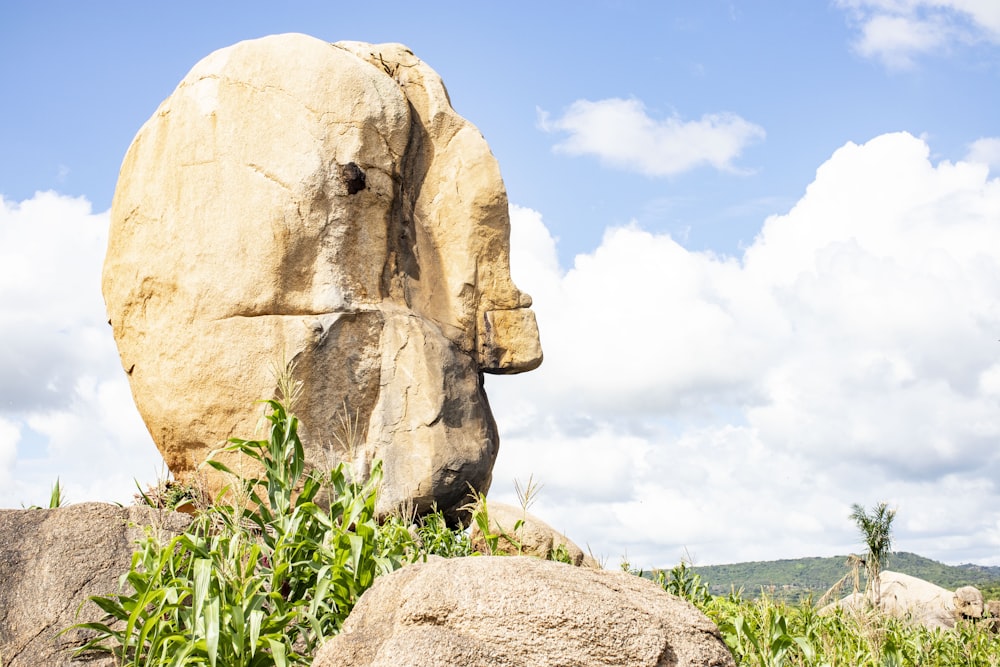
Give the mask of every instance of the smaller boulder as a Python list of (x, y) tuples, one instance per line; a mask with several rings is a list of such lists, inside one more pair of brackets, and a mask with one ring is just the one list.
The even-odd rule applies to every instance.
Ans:
[(624, 573), (583, 568), (527, 557), (494, 557), (484, 556), (429, 561), (412, 565), (380, 578), (363, 594), (338, 635), (328, 640), (316, 655), (313, 667), (398, 667), (438, 667), (442, 665), (474, 665), (482, 667), (521, 665), (548, 667), (575, 665), (592, 667), (607, 666), (736, 667), (717, 627), (693, 605), (668, 593), (649, 580)]
[(994, 632), (1000, 632), (1000, 600), (990, 600), (985, 603), (984, 614), (984, 623), (987, 628)]
[(490, 527), (490, 531), (498, 537), (496, 548), (490, 551), (485, 538), (478, 525), (473, 523), (470, 537), (473, 548), (481, 553), (493, 555), (522, 555), (533, 556), (547, 560), (568, 560), (572, 565), (590, 567), (600, 569), (600, 564), (566, 536), (522, 508), (504, 503), (489, 501), (487, 507)]
[(976, 588), (972, 586), (965, 586), (955, 590), (954, 601), (956, 619), (960, 620), (965, 619), (981, 619), (984, 614), (984, 601), (982, 593)]

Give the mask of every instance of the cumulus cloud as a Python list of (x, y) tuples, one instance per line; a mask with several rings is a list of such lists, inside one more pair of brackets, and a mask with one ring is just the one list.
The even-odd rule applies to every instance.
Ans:
[(986, 165), (995, 172), (1000, 172), (1000, 137), (985, 137), (977, 140), (970, 145), (969, 150), (965, 158), (966, 161)]
[(0, 357), (0, 412), (35, 410), (66, 405), (76, 377), (95, 364), (106, 371), (115, 359), (101, 343), (108, 329), (100, 292), (100, 269), (107, 238), (107, 216), (92, 214), (88, 201), (45, 192), (19, 204), (0, 199), (0, 263), (5, 268), (0, 274), (0, 337), (6, 342)]
[(555, 150), (570, 155), (593, 155), (609, 166), (656, 177), (674, 175), (706, 165), (725, 171), (739, 171), (733, 164), (747, 146), (764, 138), (764, 129), (732, 113), (706, 114), (697, 120), (685, 121), (675, 114), (660, 120), (650, 117), (640, 100), (612, 98), (598, 101), (577, 100), (557, 119), (551, 119), (546, 112), (540, 111), (540, 125), (545, 131), (565, 133), (570, 135), (555, 146)]
[(753, 243), (739, 259), (687, 250), (667, 235), (652, 234), (632, 225), (609, 230), (596, 251), (578, 257), (568, 271), (554, 269), (555, 245), (537, 212), (515, 208), (512, 213), (512, 271), (519, 286), (533, 294), (547, 360), (537, 372), (490, 381), (489, 389), (503, 437), (493, 493), (511, 501), (510, 478), (532, 474), (550, 484), (536, 508), (544, 518), (614, 561), (627, 549), (630, 560), (648, 565), (671, 564), (688, 551), (707, 562), (838, 554), (859, 548), (848, 516), (850, 503), (887, 500), (900, 508), (898, 547), (949, 562), (968, 560), (996, 563), (1000, 538), (1000, 456), (995, 447), (1000, 432), (1000, 181), (973, 162), (931, 164), (928, 145), (909, 134), (893, 134), (842, 147), (820, 168), (805, 194), (788, 213), (767, 218)]
[(890, 68), (904, 68), (912, 66), (916, 56), (946, 49), (957, 43), (972, 43), (985, 40), (1000, 43), (1000, 5), (992, 0), (838, 0), (837, 5), (846, 10), (860, 32), (853, 46), (862, 56), (879, 59)]
[(49, 487), (59, 478), (68, 499), (128, 500), (134, 487), (134, 477), (149, 482), (155, 478), (160, 459), (134, 407), (112, 338), (100, 291), (100, 272), (107, 241), (108, 215), (92, 213), (88, 200), (44, 192), (20, 203), (0, 199), (0, 300), (0, 338), (5, 342), (0, 361), (0, 478), (6, 469), (12, 483), (0, 485), (0, 506), (11, 507), (47, 501)]

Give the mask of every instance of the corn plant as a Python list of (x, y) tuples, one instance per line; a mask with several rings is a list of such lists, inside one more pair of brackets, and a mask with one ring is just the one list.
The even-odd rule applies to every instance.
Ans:
[(961, 623), (953, 629), (928, 629), (910, 619), (901, 619), (888, 616), (875, 609), (853, 611), (838, 609), (822, 614), (809, 599), (792, 606), (764, 596), (756, 600), (745, 600), (735, 591), (728, 596), (711, 596), (706, 600), (693, 600), (719, 627), (724, 639), (739, 664), (760, 667), (950, 667), (960, 665), (968, 667), (1000, 667), (1000, 637), (984, 624)]
[(656, 570), (653, 574), (653, 580), (668, 592), (696, 604), (706, 604), (711, 598), (707, 584), (703, 583), (700, 575), (693, 570), (682, 560), (678, 565), (668, 571), (664, 570)]
[(469, 536), (464, 530), (456, 530), (449, 527), (443, 514), (436, 511), (419, 519), (414, 527), (418, 549), (418, 557), (424, 558), (431, 554), (449, 558), (469, 556), (472, 552)]
[[(341, 464), (324, 476), (306, 473), (297, 420), (280, 401), (270, 400), (270, 431), (267, 440), (233, 439), (224, 450), (243, 454), (259, 463), (262, 476), (242, 481), (233, 504), (220, 502), (202, 511), (185, 532), (166, 541), (150, 530), (134, 554), (129, 572), (124, 576), (122, 593), (90, 598), (107, 616), (101, 621), (77, 625), (96, 634), (78, 653), (94, 650), (113, 653), (123, 665), (205, 665), (226, 667), (307, 664), (321, 640), (336, 633), (359, 597), (377, 577), (417, 558), (420, 552), (409, 531), (391, 520), (382, 527), (375, 514), (376, 491), (381, 479), (381, 464), (376, 462), (366, 483), (354, 482)], [(209, 463), (224, 474), (233, 472), (219, 461)]]
[[(67, 503), (62, 492), (59, 478), (58, 477), (50, 492), (50, 499), (47, 509), (55, 509), (63, 506)], [(31, 505), (26, 509), (46, 509), (38, 505)], [(2, 667), (2, 663), (0, 663), (0, 667)]]

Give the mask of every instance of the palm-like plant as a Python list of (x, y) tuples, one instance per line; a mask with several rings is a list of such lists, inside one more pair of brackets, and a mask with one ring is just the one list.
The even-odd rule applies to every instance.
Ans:
[(887, 562), (891, 549), (891, 526), (897, 511), (888, 507), (887, 503), (881, 502), (872, 508), (871, 514), (867, 512), (864, 507), (859, 504), (853, 504), (850, 517), (856, 524), (861, 532), (868, 551), (865, 565), (869, 586), (873, 586), (873, 597), (876, 605), (880, 604), (880, 573)]

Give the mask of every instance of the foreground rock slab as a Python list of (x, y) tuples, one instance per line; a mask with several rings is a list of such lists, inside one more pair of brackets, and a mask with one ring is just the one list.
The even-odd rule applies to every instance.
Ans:
[(5, 667), (27, 667), (73, 665), (111, 666), (116, 664), (110, 656), (72, 657), (72, 651), (87, 641), (84, 631), (74, 630), (61, 635), (60, 631), (77, 623), (101, 620), (102, 610), (86, 600), (92, 595), (107, 595), (119, 591), (119, 577), (128, 571), (136, 541), (143, 535), (145, 525), (172, 532), (181, 532), (190, 520), (186, 515), (164, 512), (144, 507), (123, 507), (101, 503), (83, 503), (55, 509), (19, 510), (0, 510), (0, 663)]
[(663, 591), (652, 582), (626, 573), (587, 569), (526, 557), (473, 557), (431, 561), (410, 566), (379, 579), (361, 598), (339, 634), (322, 647), (313, 663), (315, 667), (363, 667), (467, 665), (482, 667), (525, 665), (540, 666), (720, 667), (736, 665), (716, 626), (692, 605)]
[[(499, 438), (483, 387), (483, 373), (519, 373), (539, 366), (542, 354), (530, 297), (518, 290), (509, 277), (509, 203), (497, 163), (480, 131), (452, 109), (445, 86), (435, 71), (400, 44), (330, 43), (298, 33), (245, 41), (210, 54), (196, 65), (139, 131), (125, 156), (114, 197), (102, 286), (112, 329), (137, 407), (172, 474), (186, 482), (210, 452), (232, 437), (252, 438), (261, 419), (259, 400), (279, 396), (274, 369), (291, 360), (303, 389), (296, 411), (309, 465), (326, 469), (343, 461), (362, 475), (376, 457), (385, 463), (380, 510), (406, 505), (422, 512), (435, 506), (454, 517), (472, 487), (483, 493), (489, 488)], [(229, 481), (207, 468), (205, 483), (213, 493)], [(241, 461), (226, 459), (235, 471)]]

